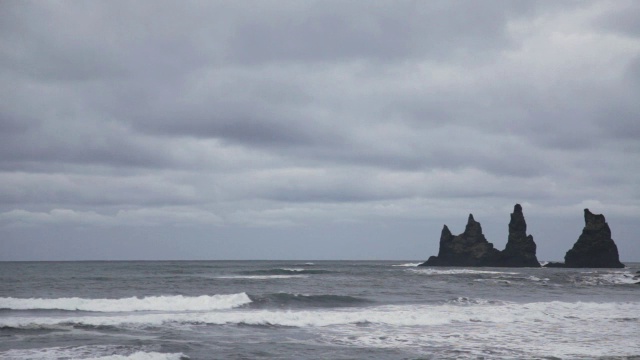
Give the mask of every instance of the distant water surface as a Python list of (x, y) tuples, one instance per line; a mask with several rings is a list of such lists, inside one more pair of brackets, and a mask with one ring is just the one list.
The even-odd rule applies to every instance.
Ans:
[(626, 269), (419, 268), (416, 261), (353, 262), (349, 261), (204, 261), (196, 262), (0, 262), (0, 358), (9, 359), (640, 359), (640, 286), (635, 276), (640, 264), (628, 263)]

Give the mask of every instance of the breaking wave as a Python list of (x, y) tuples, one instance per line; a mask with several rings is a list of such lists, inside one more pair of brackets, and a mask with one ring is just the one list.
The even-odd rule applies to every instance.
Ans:
[[(626, 321), (640, 321), (640, 315), (632, 316), (630, 320), (630, 314), (640, 314), (640, 303), (595, 303), (579, 302), (575, 303), (555, 301), (519, 304), (515, 303), (487, 301), (480, 299), (457, 298), (440, 305), (393, 305), (315, 310), (245, 309), (237, 309), (221, 312), (193, 313), (141, 313), (122, 315), (75, 316), (65, 317), (10, 317), (0, 319), (0, 327), (15, 328), (34, 327), (36, 323), (42, 328), (58, 325), (75, 326), (152, 326), (175, 323), (180, 324), (203, 324), (216, 325), (235, 324), (303, 327), (321, 327), (335, 325), (360, 324), (366, 323), (399, 326), (426, 326), (468, 322), (501, 323), (565, 323), (575, 321), (600, 323), (622, 319)], [(296, 295), (287, 294), (291, 299)], [(349, 302), (358, 300), (339, 300)]]
[(174, 296), (155, 296), (140, 298), (135, 297), (116, 299), (105, 299), (65, 298), (46, 299), (42, 298), (0, 298), (0, 308), (16, 310), (38, 310), (42, 309), (57, 310), (104, 312), (162, 311), (200, 311), (230, 309), (252, 302), (246, 293), (235, 294), (189, 297), (180, 295)]
[(422, 263), (404, 263), (406, 264), (401, 264), (393, 265), (391, 266), (398, 267), (416, 267)]
[(618, 285), (635, 284), (640, 283), (640, 278), (635, 274), (629, 271), (620, 271), (606, 272), (595, 271), (591, 272), (585, 272), (577, 276), (573, 277), (572, 282), (577, 285), (597, 286), (598, 285)]
[(449, 275), (472, 274), (500, 274), (516, 275), (520, 274), (516, 272), (494, 271), (486, 270), (460, 269), (447, 269), (425, 268), (421, 268), (417, 269), (408, 269), (406, 270), (415, 273), (430, 275)]
[(251, 308), (310, 308), (308, 307), (318, 308), (349, 307), (358, 306), (372, 302), (367, 299), (349, 296), (337, 295), (313, 295), (284, 293), (278, 293), (261, 296), (250, 296), (252, 302), (250, 305)]

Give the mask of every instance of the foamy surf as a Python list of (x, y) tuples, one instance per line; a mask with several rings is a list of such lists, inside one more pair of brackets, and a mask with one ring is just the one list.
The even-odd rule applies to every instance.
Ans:
[(613, 271), (609, 272), (605, 271), (594, 271), (592, 272), (586, 272), (574, 277), (574, 284), (579, 285), (587, 285), (591, 286), (602, 285), (618, 285), (637, 284), (640, 280), (636, 278), (636, 274), (629, 271)]
[(505, 304), (505, 302), (493, 300), (482, 299), (478, 298), (458, 297), (457, 298), (451, 299), (446, 303), (464, 306), (483, 305), (488, 305)]
[[(235, 309), (223, 312), (162, 314), (138, 313), (127, 316), (84, 316), (61, 318), (48, 317), (37, 318), (29, 317), (0, 319), (0, 326), (15, 327), (33, 322), (59, 324), (81, 328), (105, 325), (118, 326), (120, 330), (133, 329), (145, 329), (152, 326), (185, 330), (220, 325), (247, 325), (295, 327), (314, 336), (320, 343), (344, 346), (355, 346), (368, 348), (415, 349), (420, 353), (427, 351), (434, 356), (451, 357), (448, 349), (464, 350), (456, 358), (475, 359), (488, 356), (483, 349), (491, 348), (490, 358), (500, 359), (554, 357), (566, 359), (631, 356), (640, 352), (640, 343), (633, 341), (640, 330), (640, 303), (538, 302), (528, 303), (493, 302), (480, 299), (456, 298), (444, 304), (436, 305), (389, 305), (367, 308), (309, 311), (286, 311)], [(180, 354), (134, 353), (112, 355), (104, 359), (178, 359)], [(23, 350), (11, 350), (0, 354), (3, 358), (34, 359), (61, 358), (42, 356), (12, 356)], [(102, 358), (98, 356), (89, 357), (73, 356), (69, 358)]]
[(404, 263), (406, 264), (401, 264), (391, 265), (394, 267), (416, 267), (420, 265), (422, 263)]
[(448, 275), (471, 274), (498, 274), (516, 275), (520, 274), (516, 272), (496, 271), (484, 270), (462, 269), (450, 269), (428, 268), (420, 268), (416, 269), (407, 269), (407, 271), (420, 274), (433, 275)]
[[(394, 358), (448, 358), (467, 359), (490, 358), (496, 360), (558, 358), (573, 360), (589, 358), (619, 360), (640, 355), (639, 343), (632, 341), (640, 331), (639, 286), (625, 284), (640, 268), (640, 264), (632, 264), (631, 269), (573, 269), (477, 268), (393, 266), (413, 264), (406, 260), (390, 262), (318, 262), (316, 267), (304, 267), (303, 261), (235, 262), (46, 263), (2, 264), (0, 272), (7, 281), (0, 296), (21, 300), (43, 296), (52, 299), (104, 300), (120, 294), (125, 285), (130, 295), (120, 296), (120, 310), (89, 302), (91, 311), (68, 310), (42, 309), (0, 309), (0, 358), (101, 359), (169, 358), (183, 354), (195, 359), (264, 358), (367, 358), (378, 360)], [(208, 307), (190, 305), (177, 301), (167, 310), (139, 310), (132, 304), (125, 305), (123, 301), (131, 296), (179, 300), (172, 295), (182, 294), (192, 302), (200, 295), (236, 295), (246, 293), (249, 298), (218, 310), (194, 310)], [(113, 344), (110, 349), (79, 349), (80, 344)], [(18, 353), (26, 350), (40, 352), (48, 351), (48, 356)], [(40, 288), (55, 278), (55, 286)], [(59, 346), (58, 354), (45, 348)], [(234, 277), (226, 281), (219, 276)], [(254, 276), (268, 278), (254, 280)], [(305, 278), (287, 278), (300, 275)]]
[(17, 298), (0, 298), (0, 308), (16, 310), (35, 310), (39, 309), (102, 312), (124, 312), (147, 311), (205, 311), (229, 309), (250, 303), (251, 299), (245, 292), (236, 294), (189, 297), (180, 295), (174, 296), (155, 296), (139, 298), (134, 297), (117, 299), (105, 299), (63, 298), (50, 299), (40, 298), (31, 298), (27, 299)]
[[(371, 323), (368, 327), (344, 326), (326, 332), (327, 341), (370, 348), (401, 348), (429, 349), (429, 354), (435, 357), (451, 358), (450, 348), (459, 351), (455, 358), (473, 359), (482, 358), (504, 359), (523, 358), (548, 358), (579, 359), (605, 357), (612, 359), (638, 354), (640, 350), (640, 343), (629, 339), (635, 339), (640, 328), (640, 303), (626, 303), (544, 302), (520, 304), (511, 303), (492, 305), (479, 301), (479, 305), (453, 308), (444, 305), (433, 309), (416, 308), (414, 318), (405, 319), (400, 327), (395, 323)], [(439, 324), (435, 321), (425, 329), (424, 324), (425, 319), (437, 320), (448, 319)], [(415, 321), (424, 326), (408, 326)], [(492, 349), (490, 353), (484, 351), (488, 348)]]
[(302, 308), (328, 308), (351, 307), (372, 304), (373, 302), (365, 298), (342, 295), (324, 294), (303, 294), (282, 292), (280, 293), (268, 294), (257, 296), (251, 296), (252, 301), (251, 308), (277, 308), (281, 309)]
[(145, 351), (137, 350), (127, 351), (123, 350), (121, 346), (115, 346), (103, 345), (99, 346), (53, 347), (34, 349), (16, 349), (0, 352), (0, 358), (4, 359), (21, 360), (39, 360), (62, 359), (102, 360), (183, 360), (190, 358), (181, 353), (163, 353), (152, 351)]
[(70, 316), (12, 317), (0, 319), (0, 327), (20, 328), (37, 324), (47, 326), (62, 325), (115, 326), (147, 326), (175, 324), (200, 324), (219, 325), (232, 324), (265, 325), (297, 327), (320, 327), (366, 323), (397, 326), (428, 326), (458, 323), (473, 323), (478, 322), (498, 324), (515, 323), (564, 323), (575, 321), (599, 323), (614, 322), (624, 318), (627, 322), (640, 320), (640, 303), (591, 303), (581, 302), (575, 303), (554, 301), (521, 304), (479, 299), (458, 298), (444, 304), (436, 305), (390, 305), (362, 308), (349, 308), (326, 310), (231, 310), (223, 312), (182, 313), (142, 313), (123, 315)]

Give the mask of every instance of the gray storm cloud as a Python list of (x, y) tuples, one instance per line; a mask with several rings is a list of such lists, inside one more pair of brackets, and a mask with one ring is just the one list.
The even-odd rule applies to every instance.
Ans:
[(344, 243), (340, 256), (350, 258), (413, 258), (434, 252), (442, 223), (455, 223), (471, 212), (484, 217), (490, 242), (504, 243), (507, 216), (515, 202), (521, 202), (543, 258), (561, 258), (580, 233), (582, 208), (607, 215), (624, 260), (640, 260), (636, 239), (640, 209), (640, 59), (640, 4), (633, 1), (547, 2), (378, 1), (372, 2), (135, 2), (8, 2), (0, 3), (0, 230), (1, 260), (108, 258), (254, 258), (258, 257), (329, 258)]

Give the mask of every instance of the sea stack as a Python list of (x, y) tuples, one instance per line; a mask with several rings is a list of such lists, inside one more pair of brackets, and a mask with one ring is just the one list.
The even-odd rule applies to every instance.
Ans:
[(526, 235), (527, 225), (520, 204), (516, 204), (512, 213), (510, 222), (508, 226), (509, 230), (508, 241), (505, 248), (501, 253), (500, 266), (511, 267), (541, 267), (536, 255), (536, 246), (532, 235)]
[(492, 243), (488, 242), (483, 233), (480, 223), (475, 221), (472, 214), (470, 214), (464, 233), (454, 237), (445, 224), (440, 238), (440, 246), (438, 256), (432, 256), (419, 266), (455, 266), (478, 267), (540, 267), (536, 254), (537, 248), (532, 236), (526, 234), (527, 227), (520, 203), (516, 204), (508, 226), (509, 230), (508, 242), (504, 250), (500, 251), (494, 248)]
[(564, 267), (577, 268), (622, 268), (626, 266), (619, 261), (619, 256), (617, 247), (611, 236), (611, 232), (603, 214), (592, 214), (588, 209), (584, 209), (585, 226), (582, 233), (573, 247), (566, 253)]
[(424, 263), (419, 266), (466, 266), (470, 267), (491, 266), (495, 266), (500, 257), (500, 252), (494, 248), (492, 243), (488, 242), (482, 232), (481, 224), (475, 220), (472, 214), (470, 214), (468, 220), (464, 233), (454, 236), (445, 224), (441, 233), (440, 246), (438, 256), (432, 256)]

